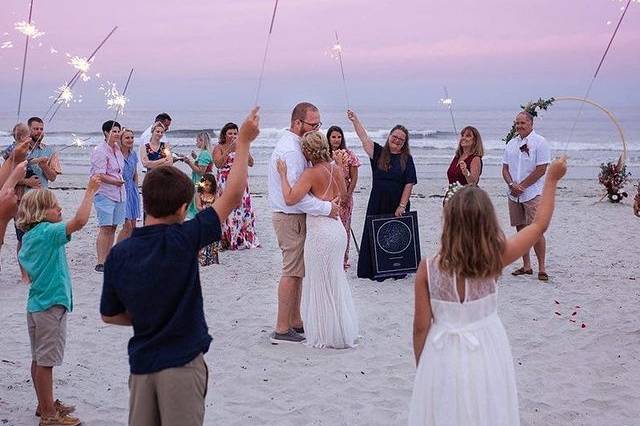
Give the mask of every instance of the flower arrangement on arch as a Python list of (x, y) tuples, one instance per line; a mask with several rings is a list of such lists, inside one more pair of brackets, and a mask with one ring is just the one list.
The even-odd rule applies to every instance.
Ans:
[[(520, 106), (522, 110), (530, 114), (534, 118), (538, 116), (538, 111), (542, 110), (546, 111), (555, 101), (555, 98), (552, 97), (548, 99), (539, 98), (536, 102), (530, 102), (526, 105), (522, 105)], [(508, 134), (503, 139), (504, 142), (507, 143), (515, 136), (516, 132), (515, 124), (513, 124)]]
[(620, 192), (628, 181), (631, 173), (626, 171), (626, 165), (622, 165), (620, 161), (616, 163), (610, 162), (600, 164), (601, 171), (598, 177), (599, 179), (599, 183), (604, 186), (607, 192), (607, 195), (610, 201), (615, 203), (620, 201), (629, 195), (625, 192)]

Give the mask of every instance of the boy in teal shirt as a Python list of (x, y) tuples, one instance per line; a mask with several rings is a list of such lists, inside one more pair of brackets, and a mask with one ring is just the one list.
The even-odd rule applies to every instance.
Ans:
[(62, 426), (74, 426), (80, 424), (80, 419), (68, 415), (76, 409), (53, 399), (53, 367), (61, 365), (66, 341), (66, 330), (67, 312), (73, 310), (73, 303), (71, 281), (66, 255), (65, 246), (70, 240), (71, 234), (81, 229), (88, 221), (94, 196), (100, 184), (100, 180), (97, 176), (91, 178), (82, 201), (74, 217), (67, 223), (62, 223), (62, 210), (52, 192), (46, 189), (38, 189), (30, 191), (23, 197), (18, 211), (16, 224), (25, 233), (19, 259), (31, 281), (27, 305), (27, 321), (32, 353), (31, 373), (38, 402), (36, 415), (41, 417), (40, 425)]

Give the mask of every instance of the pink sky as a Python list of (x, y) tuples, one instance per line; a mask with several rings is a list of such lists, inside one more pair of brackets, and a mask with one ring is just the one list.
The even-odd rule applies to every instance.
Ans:
[[(529, 1), (491, 0), (482, 1), (358, 0), (280, 0), (264, 79), (262, 104), (279, 106), (299, 99), (336, 98), (335, 104), (342, 103), (342, 88), (336, 63), (325, 54), (333, 44), (334, 30), (338, 30), (343, 46), (345, 70), (353, 104), (431, 106), (441, 96), (442, 85), (447, 84), (459, 104), (476, 106), (484, 103), (505, 105), (539, 96), (582, 95), (625, 3), (612, 0), (543, 0)], [(34, 21), (44, 34), (30, 51), (25, 91), (26, 106), (46, 103), (53, 90), (74, 74), (63, 53), (86, 57), (115, 24), (120, 27), (96, 58), (92, 71), (122, 85), (131, 66), (136, 70), (131, 89), (132, 107), (149, 107), (168, 98), (181, 108), (240, 106), (252, 104), (273, 5), (272, 0), (194, 1), (136, 0), (100, 2), (81, 0), (47, 1), (35, 0)], [(608, 103), (640, 105), (640, 54), (640, 4), (633, 2), (593, 91), (593, 97)], [(24, 39), (15, 32), (12, 23), (26, 19), (28, 0), (3, 0), (3, 13), (0, 19), (0, 43), (13, 40), (14, 48), (0, 50), (0, 111), (12, 111), (16, 106)], [(85, 109), (98, 103), (96, 79), (75, 89), (85, 94)], [(60, 53), (49, 54), (50, 46)]]

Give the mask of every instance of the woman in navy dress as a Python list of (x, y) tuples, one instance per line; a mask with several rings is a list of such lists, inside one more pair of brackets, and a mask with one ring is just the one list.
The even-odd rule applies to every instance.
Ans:
[[(346, 114), (352, 123), (365, 151), (370, 159), (372, 171), (372, 185), (366, 216), (393, 214), (398, 217), (410, 210), (409, 200), (413, 187), (417, 182), (415, 166), (409, 148), (409, 132), (403, 125), (396, 125), (391, 130), (384, 147), (374, 142), (368, 135), (366, 130), (354, 112), (350, 110)], [(362, 237), (357, 270), (358, 277), (374, 279), (373, 250), (371, 246), (369, 229), (365, 225)], [(397, 278), (402, 278), (406, 274), (399, 274)]]

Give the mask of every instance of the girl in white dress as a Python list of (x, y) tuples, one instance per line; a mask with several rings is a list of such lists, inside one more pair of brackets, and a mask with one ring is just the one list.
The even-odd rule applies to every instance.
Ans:
[[(358, 322), (349, 285), (343, 266), (343, 258), (347, 243), (347, 236), (344, 226), (340, 220), (324, 216), (306, 216), (306, 237), (304, 250), (305, 276), (302, 287), (302, 313), (306, 343), (315, 347), (346, 348), (355, 346), (358, 335)], [(283, 197), (288, 206), (298, 203), (308, 192), (322, 200), (330, 201), (336, 198), (346, 196), (345, 180), (340, 165), (333, 164), (327, 139), (322, 133), (313, 130), (302, 137), (301, 146), (304, 156), (313, 165), (304, 171), (292, 189), (287, 178), (287, 167), (284, 161), (278, 160), (277, 167), (281, 178)]]
[(476, 186), (468, 186), (458, 191), (445, 205), (441, 249), (436, 257), (422, 262), (417, 272), (415, 287), (414, 348), (417, 368), (409, 416), (409, 425), (511, 426), (520, 424), (515, 376), (511, 351), (505, 330), (496, 310), (496, 279), (504, 268), (530, 249), (548, 227), (553, 211), (557, 184), (566, 171), (566, 157), (556, 160), (549, 166), (542, 196), (534, 222), (508, 240), (500, 228), (493, 206), (487, 194)]

